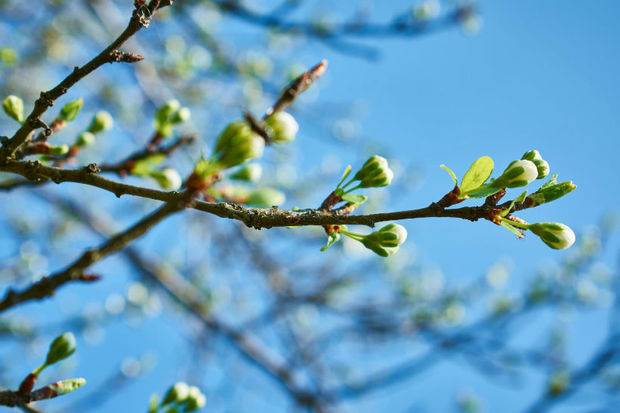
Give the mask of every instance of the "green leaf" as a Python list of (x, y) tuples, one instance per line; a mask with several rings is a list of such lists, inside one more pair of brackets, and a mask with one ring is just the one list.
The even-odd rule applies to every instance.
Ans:
[(494, 162), (492, 158), (488, 156), (482, 156), (473, 163), (463, 177), (460, 187), (461, 194), (465, 196), (468, 192), (476, 189), (483, 185), (489, 179), (494, 167)]
[(328, 240), (326, 244), (322, 247), (320, 251), (323, 252), (330, 248), (330, 247), (338, 241), (339, 241), (341, 237), (340, 233), (334, 232), (328, 236)]
[(523, 238), (524, 236), (523, 232), (519, 229), (510, 224), (507, 220), (502, 220), (499, 225), (508, 230), (518, 237), (519, 238)]
[(336, 188), (338, 189), (342, 185), (345, 180), (350, 174), (352, 170), (352, 166), (351, 165), (347, 165), (339, 182)]
[(136, 161), (132, 169), (131, 170), (131, 174), (139, 176), (144, 176), (148, 175), (155, 170), (158, 165), (166, 159), (166, 156), (162, 154), (156, 154), (146, 158)]
[(363, 195), (351, 194), (345, 194), (341, 196), (342, 200), (355, 205), (358, 206), (366, 202), (367, 198), (367, 197)]
[(498, 192), (502, 189), (500, 188), (496, 188), (490, 185), (483, 185), (467, 193), (467, 196), (471, 198), (485, 198)]
[(455, 185), (458, 185), (458, 179), (456, 175), (452, 169), (447, 166), (441, 163), (440, 168), (444, 170), (449, 174)]
[(539, 191), (546, 188), (550, 187), (556, 184), (557, 184), (557, 180), (558, 176), (557, 174), (553, 174), (549, 180), (539, 188)]

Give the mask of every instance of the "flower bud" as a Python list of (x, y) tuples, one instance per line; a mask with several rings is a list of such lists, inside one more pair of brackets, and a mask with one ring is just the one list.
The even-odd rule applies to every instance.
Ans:
[(294, 140), (299, 129), (299, 125), (293, 116), (286, 112), (282, 111), (279, 111), (274, 113), (265, 120), (266, 125), (269, 127), (271, 133), (269, 134), (272, 140), (276, 143), (287, 143)]
[(24, 121), (23, 107), (23, 103), (22, 99), (14, 95), (9, 95), (4, 99), (3, 104), (3, 109), (6, 114), (13, 119), (20, 123)]
[(70, 122), (74, 120), (82, 109), (84, 102), (82, 98), (79, 98), (64, 105), (61, 110), (59, 116), (58, 114), (58, 119), (68, 122)]
[(548, 384), (548, 392), (553, 396), (558, 396), (566, 390), (570, 384), (570, 377), (568, 373), (564, 371), (560, 371), (553, 374), (550, 378)]
[(266, 207), (278, 206), (284, 203), (285, 199), (285, 195), (281, 192), (272, 188), (262, 188), (251, 191), (248, 195), (245, 203), (250, 206), (257, 207), (268, 208)]
[(200, 409), (204, 407), (206, 403), (206, 398), (198, 388), (192, 385), (189, 389), (189, 393), (184, 403), (185, 407), (184, 412), (192, 412)]
[(85, 385), (87, 381), (83, 378), (75, 378), (71, 379), (67, 379), (56, 382), (48, 386), (50, 390), (54, 393), (54, 397), (64, 395), (72, 392)]
[(233, 174), (229, 176), (231, 179), (250, 182), (255, 182), (259, 180), (262, 175), (262, 168), (260, 164), (252, 163), (243, 166)]
[(85, 131), (80, 134), (76, 140), (76, 145), (80, 147), (84, 147), (93, 145), (95, 143), (96, 139), (95, 135), (91, 132)]
[(67, 358), (75, 352), (76, 348), (76, 341), (75, 337), (72, 333), (68, 332), (55, 338), (50, 345), (46, 358), (45, 365), (49, 366)]
[(365, 236), (361, 241), (365, 247), (371, 250), (381, 256), (386, 257), (392, 255), (398, 251), (400, 245), (404, 243), (407, 237), (407, 232), (405, 228), (398, 224), (388, 224), (380, 229)]
[(538, 236), (550, 247), (554, 249), (564, 249), (568, 248), (574, 244), (576, 238), (574, 233), (570, 227), (561, 223), (538, 223), (529, 225), (528, 229)]
[(150, 172), (149, 176), (155, 180), (163, 189), (168, 190), (178, 190), (182, 184), (182, 180), (179, 174), (175, 169), (171, 168), (166, 168), (160, 171), (157, 170)]
[(108, 112), (104, 111), (100, 111), (95, 114), (88, 128), (88, 132), (95, 134), (108, 130), (112, 127), (114, 122), (112, 116)]
[(386, 159), (378, 155), (374, 155), (368, 159), (359, 171), (354, 175), (354, 180), (359, 180), (360, 184), (359, 186), (363, 188), (374, 187), (381, 187), (388, 186), (391, 182), (393, 178), (393, 173), (388, 164)]
[(537, 159), (533, 161), (536, 166), (538, 172), (537, 179), (541, 179), (546, 177), (549, 173), (550, 171), (550, 167), (548, 162), (543, 159)]
[(225, 169), (241, 164), (248, 160), (260, 157), (263, 152), (265, 144), (264, 139), (252, 130), (250, 126), (244, 121), (238, 121), (229, 124), (219, 136), (216, 142), (214, 159)]
[(51, 146), (50, 149), (49, 154), (51, 155), (58, 156), (62, 156), (68, 153), (69, 151), (69, 146), (65, 144), (60, 145), (56, 146)]
[(189, 387), (186, 383), (182, 382), (178, 382), (169, 388), (164, 397), (161, 404), (164, 405), (172, 403), (183, 403), (187, 398), (189, 394)]
[(181, 108), (180, 101), (173, 99), (168, 101), (163, 105), (159, 107), (155, 115), (155, 120), (165, 124), (171, 116)]
[(524, 153), (521, 159), (524, 160), (534, 161), (537, 160), (543, 160), (543, 159), (539, 151), (534, 149), (535, 150), (531, 150)]
[(534, 201), (535, 205), (539, 205), (550, 202), (562, 197), (576, 189), (576, 185), (571, 181), (567, 181), (547, 186), (544, 186), (537, 191), (530, 195), (529, 198)]
[(191, 112), (190, 111), (187, 107), (183, 107), (174, 113), (170, 118), (170, 122), (174, 124), (184, 123), (185, 122), (189, 120), (191, 116)]
[(517, 160), (510, 163), (500, 177), (492, 181), (490, 185), (496, 188), (512, 188), (525, 186), (538, 178), (538, 171), (535, 164), (531, 161), (527, 160)]

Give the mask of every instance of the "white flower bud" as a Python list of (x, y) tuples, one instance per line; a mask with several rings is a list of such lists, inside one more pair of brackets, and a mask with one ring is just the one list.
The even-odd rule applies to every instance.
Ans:
[(574, 233), (571, 228), (564, 224), (560, 223), (537, 223), (529, 225), (528, 229), (538, 236), (550, 247), (554, 249), (564, 249), (568, 248), (574, 244), (576, 238)]
[(96, 138), (94, 134), (90, 132), (86, 131), (81, 133), (78, 137), (76, 141), (76, 145), (80, 147), (90, 146), (94, 144), (96, 140)]
[(522, 187), (527, 185), (538, 178), (538, 171), (536, 166), (532, 161), (526, 160), (517, 160), (510, 163), (501, 176), (492, 182), (491, 185), (496, 188), (502, 188), (504, 187), (509, 188)]
[(525, 152), (521, 159), (530, 161), (541, 160), (543, 159), (539, 151), (535, 149)]
[(294, 140), (299, 129), (299, 125), (293, 116), (288, 113), (283, 111), (279, 111), (268, 117), (265, 121), (266, 125), (270, 128), (270, 138), (276, 143), (286, 143)]
[(182, 184), (182, 180), (179, 174), (175, 169), (171, 168), (166, 168), (160, 171), (154, 171), (150, 173), (151, 177), (156, 180), (161, 187), (166, 190), (178, 190)]
[(104, 111), (99, 111), (94, 116), (88, 129), (88, 132), (95, 134), (105, 131), (112, 128), (114, 122), (112, 116), (108, 112)]
[(190, 387), (186, 383), (182, 382), (178, 382), (171, 387), (169, 389), (166, 393), (163, 400), (161, 404), (164, 405), (171, 403), (182, 403), (188, 398), (189, 394)]

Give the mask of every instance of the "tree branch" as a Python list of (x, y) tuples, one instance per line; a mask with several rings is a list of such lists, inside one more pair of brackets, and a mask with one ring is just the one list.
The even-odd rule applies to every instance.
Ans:
[(88, 250), (64, 270), (43, 278), (20, 291), (15, 291), (10, 288), (0, 302), (0, 313), (24, 302), (43, 299), (54, 294), (56, 290), (65, 284), (76, 281), (88, 282), (97, 280), (98, 278), (84, 274), (85, 269), (109, 255), (122, 249), (127, 245), (144, 234), (167, 217), (183, 208), (180, 203), (168, 203), (151, 213), (129, 228), (106, 241), (98, 247)]
[(0, 160), (5, 160), (12, 157), (17, 149), (28, 140), (34, 130), (43, 128), (51, 133), (50, 129), (40, 118), (54, 103), (58, 98), (66, 93), (71, 87), (104, 64), (124, 60), (118, 57), (123, 54), (118, 49), (132, 36), (141, 29), (148, 26), (153, 13), (159, 8), (169, 5), (173, 1), (152, 1), (147, 5), (141, 5), (137, 1), (127, 26), (119, 36), (99, 54), (81, 67), (77, 67), (55, 87), (47, 91), (41, 93), (39, 98), (35, 101), (34, 108), (10, 140), (4, 144), (0, 153)]

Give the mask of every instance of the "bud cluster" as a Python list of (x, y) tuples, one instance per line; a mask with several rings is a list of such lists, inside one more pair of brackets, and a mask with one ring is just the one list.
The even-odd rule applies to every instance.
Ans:
[(149, 413), (156, 413), (160, 411), (167, 412), (185, 412), (185, 413), (197, 411), (203, 408), (206, 404), (206, 397), (197, 386), (190, 386), (183, 382), (178, 382), (167, 390), (161, 403), (157, 403), (156, 399), (152, 399), (151, 405), (149, 409)]
[[(378, 155), (374, 155), (369, 158), (350, 180), (343, 184), (343, 183), (352, 170), (348, 167), (336, 189), (336, 193), (340, 195), (347, 194), (359, 188), (384, 187), (390, 185), (394, 175), (388, 164), (388, 161), (383, 157)], [(350, 187), (354, 182), (358, 182), (356, 186)]]
[(401, 225), (392, 223), (385, 226), (378, 230), (366, 235), (349, 232), (343, 227), (339, 232), (343, 235), (360, 242), (366, 247), (382, 257), (387, 257), (396, 253), (401, 245), (406, 241), (407, 235), (406, 229)]
[(175, 99), (168, 101), (163, 105), (159, 107), (155, 115), (154, 122), (154, 127), (157, 133), (163, 137), (167, 137), (172, 135), (174, 126), (188, 121), (191, 115), (190, 110), (186, 107), (182, 107), (179, 101)]

